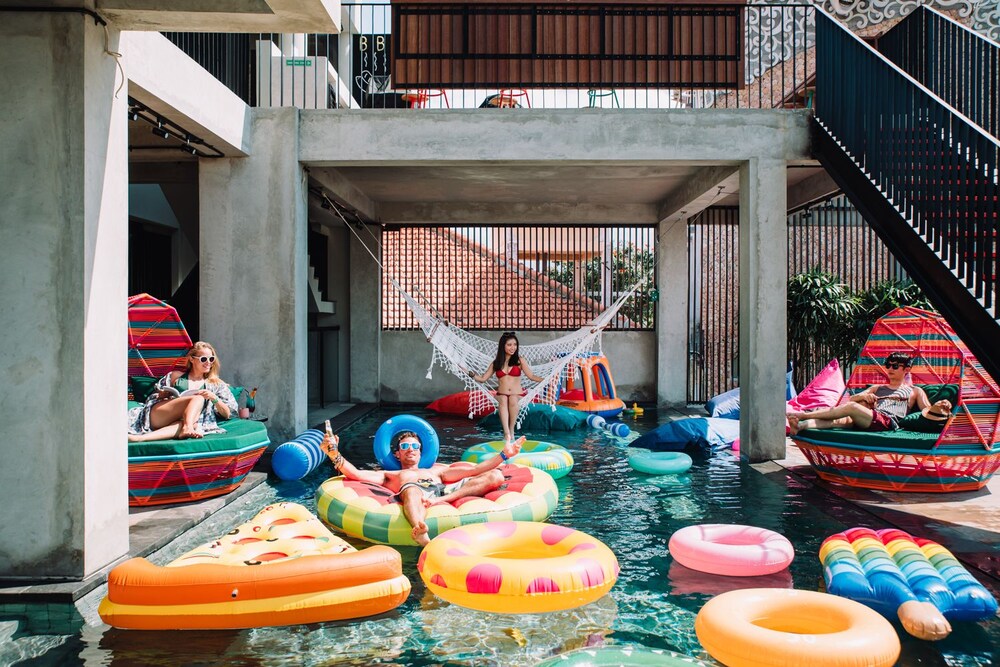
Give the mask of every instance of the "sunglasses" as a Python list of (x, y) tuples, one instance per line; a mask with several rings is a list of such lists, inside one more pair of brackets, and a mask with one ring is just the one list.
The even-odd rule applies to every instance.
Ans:
[(514, 331), (506, 331), (501, 334), (504, 336), (514, 336), (516, 332)]
[(201, 362), (202, 363), (214, 363), (216, 356), (202, 356), (200, 357), (192, 357), (192, 358)]
[(908, 367), (908, 365), (903, 363), (893, 362), (886, 362), (883, 366), (887, 369), (904, 369)]
[(399, 450), (405, 450), (407, 449), (420, 450), (422, 445), (418, 442), (405, 441), (399, 443)]

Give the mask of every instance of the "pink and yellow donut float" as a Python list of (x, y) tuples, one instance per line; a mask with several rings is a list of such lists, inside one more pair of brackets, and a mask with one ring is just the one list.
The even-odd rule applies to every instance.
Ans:
[(419, 557), (417, 569), (429, 590), (446, 601), (475, 610), (502, 613), (535, 613), (570, 609), (590, 603), (604, 596), (615, 584), (619, 571), (617, 559), (611, 550), (599, 540), (577, 530), (552, 524), (510, 521), (469, 525), (449, 530), (431, 540)]

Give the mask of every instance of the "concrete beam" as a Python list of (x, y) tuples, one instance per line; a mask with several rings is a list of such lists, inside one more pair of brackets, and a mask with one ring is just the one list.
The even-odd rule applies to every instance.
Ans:
[(783, 458), (785, 454), (785, 377), (787, 361), (787, 323), (786, 309), (787, 277), (786, 164), (782, 159), (752, 159), (740, 167), (739, 278), (739, 378), (741, 392), (740, 419), (741, 455), (752, 463)]
[(735, 164), (753, 158), (792, 160), (811, 159), (808, 113), (798, 110), (631, 110), (627, 113), (597, 110), (582, 114), (577, 110), (518, 109), (507, 113), (492, 113), (482, 110), (385, 110), (375, 113), (365, 110), (343, 110), (335, 114), (320, 110), (302, 110), (301, 161), (309, 166), (386, 165), (458, 164), (471, 161), (556, 162), (563, 164), (591, 164), (596, 161), (641, 163), (647, 161), (683, 161), (693, 165)]
[(840, 187), (825, 170), (788, 187), (787, 197), (788, 209), (795, 210), (816, 201), (824, 199), (840, 191)]
[(242, 100), (166, 38), (158, 33), (129, 32), (122, 35), (123, 68), (129, 80), (128, 95), (203, 139), (220, 150), (228, 157), (246, 156), (250, 151), (250, 109)]
[(374, 221), (379, 219), (380, 211), (376, 203), (372, 200), (346, 176), (336, 169), (329, 168), (321, 170), (313, 170), (309, 171), (309, 177), (324, 189), (330, 198), (342, 205), (355, 210), (368, 219)]
[(341, 3), (337, 0), (96, 0), (95, 10), (121, 30), (156, 31), (254, 33), (338, 33), (340, 29)]
[(525, 202), (521, 203), (501, 202), (385, 202), (378, 205), (380, 222), (387, 224), (432, 222), (441, 223), (472, 223), (479, 222), (495, 224), (508, 223), (583, 224), (630, 223), (656, 223), (656, 207), (650, 204), (589, 204)]
[(739, 186), (739, 166), (724, 165), (704, 168), (693, 178), (686, 181), (683, 186), (671, 194), (660, 204), (657, 215), (661, 222), (677, 222), (683, 220), (688, 220), (717, 201), (722, 193), (734, 194)]

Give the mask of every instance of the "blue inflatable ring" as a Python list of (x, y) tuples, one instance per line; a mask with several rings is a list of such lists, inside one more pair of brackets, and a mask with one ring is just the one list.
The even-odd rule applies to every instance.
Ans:
[(403, 431), (412, 431), (416, 433), (421, 442), (421, 456), (419, 464), (420, 468), (430, 468), (436, 462), (439, 451), (439, 438), (433, 427), (424, 419), (411, 415), (403, 414), (391, 418), (383, 423), (375, 433), (373, 447), (376, 458), (385, 470), (401, 470), (400, 461), (392, 454), (391, 445), (394, 438)]
[(629, 463), (634, 470), (645, 473), (655, 475), (678, 474), (684, 473), (691, 467), (693, 462), (690, 456), (682, 452), (649, 452), (636, 449), (629, 456)]

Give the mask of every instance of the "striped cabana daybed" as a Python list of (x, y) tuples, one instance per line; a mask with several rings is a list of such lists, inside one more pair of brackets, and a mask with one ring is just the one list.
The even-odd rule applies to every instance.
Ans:
[[(262, 422), (235, 418), (220, 423), (227, 433), (209, 434), (200, 439), (166, 440), (128, 443), (129, 506), (143, 506), (194, 501), (226, 494), (235, 489), (241, 484), (269, 445), (268, 433)], [(129, 407), (139, 404), (130, 402)]]
[(881, 433), (844, 429), (805, 429), (792, 437), (819, 476), (826, 481), (866, 488), (897, 491), (924, 492), (970, 491), (983, 487), (1000, 467), (1000, 389), (943, 318), (935, 313), (911, 307), (901, 307), (878, 320), (860, 355), (840, 402), (871, 385), (888, 382), (882, 361), (892, 352), (907, 352), (913, 357), (911, 380), (914, 385), (952, 385), (958, 394), (951, 415), (941, 433), (921, 433), (903, 430)]

